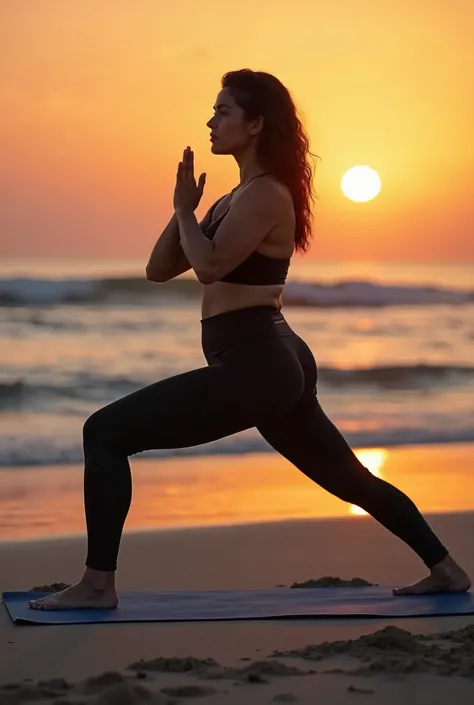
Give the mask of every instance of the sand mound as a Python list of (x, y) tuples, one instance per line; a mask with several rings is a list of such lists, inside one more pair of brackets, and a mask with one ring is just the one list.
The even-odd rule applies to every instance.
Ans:
[(37, 592), (58, 592), (63, 590), (71, 586), (70, 584), (59, 582), (55, 582), (53, 583), (34, 587), (30, 589), (30, 591)]
[[(264, 660), (254, 661), (240, 668), (222, 666), (211, 658), (201, 659), (190, 656), (184, 658), (162, 657), (148, 661), (140, 660), (127, 667), (125, 674), (118, 671), (107, 671), (97, 676), (90, 677), (74, 685), (61, 678), (39, 681), (29, 679), (0, 687), (0, 705), (19, 705), (27, 701), (54, 700), (54, 705), (145, 705), (173, 705), (181, 698), (191, 698), (228, 692), (211, 687), (188, 683), (165, 685), (156, 674), (185, 674), (203, 680), (216, 680), (231, 679), (236, 686), (246, 683), (268, 683), (270, 679), (288, 676), (302, 676), (320, 673), (337, 673), (355, 676), (369, 676), (378, 674), (426, 673), (444, 676), (460, 676), (474, 680), (474, 624), (461, 629), (427, 635), (416, 635), (392, 625), (353, 640), (325, 642), (283, 652), (275, 651)], [(354, 668), (336, 667), (323, 670), (306, 670), (277, 661), (274, 657), (287, 658), (295, 657), (313, 662), (340, 656), (342, 653), (359, 661)], [(296, 697), (289, 693), (282, 693), (274, 697), (274, 702), (291, 702)], [(371, 692), (351, 685), (349, 689), (353, 692)]]
[(356, 577), (346, 580), (339, 577), (324, 576), (317, 579), (310, 579), (301, 583), (294, 583), (290, 586), (292, 589), (299, 588), (311, 588), (334, 587), (361, 587), (376, 586), (378, 585), (369, 582), (362, 578)]
[(92, 705), (145, 705), (177, 705), (178, 701), (160, 692), (154, 692), (141, 686), (124, 683), (119, 683), (107, 687), (89, 702)]
[(235, 681), (255, 682), (267, 682), (264, 677), (281, 676), (308, 675), (315, 672), (314, 670), (306, 671), (294, 666), (290, 666), (274, 660), (258, 661), (253, 662), (241, 668), (235, 668), (222, 666), (212, 659), (197, 659), (193, 657), (177, 658), (159, 658), (148, 661), (141, 660), (129, 665), (127, 669), (137, 671), (137, 674), (147, 672), (161, 672), (186, 673), (206, 680), (217, 679), (231, 679)]
[(284, 652), (274, 651), (270, 657), (296, 657), (313, 661), (318, 661), (344, 654), (360, 660), (364, 663), (353, 670), (344, 672), (359, 675), (369, 675), (373, 673), (405, 673), (412, 672), (442, 675), (456, 675), (474, 679), (474, 626), (469, 626), (457, 631), (428, 635), (414, 635), (407, 631), (394, 626), (389, 626), (374, 633), (362, 636), (354, 640), (326, 642)]
[(172, 687), (166, 688), (162, 688), (161, 692), (166, 694), (173, 695), (177, 697), (201, 697), (207, 695), (211, 695), (220, 692), (214, 688), (210, 687), (206, 687), (194, 685), (184, 685), (182, 686)]
[(185, 658), (171, 657), (161, 657), (146, 661), (142, 659), (127, 666), (128, 670), (143, 671), (180, 673), (191, 672), (198, 672), (212, 668), (223, 668), (213, 658), (200, 659), (190, 656)]

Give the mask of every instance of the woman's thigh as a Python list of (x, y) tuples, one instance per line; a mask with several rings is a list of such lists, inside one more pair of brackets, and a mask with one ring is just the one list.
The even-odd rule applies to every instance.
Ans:
[(100, 438), (102, 442), (112, 443), (128, 455), (151, 449), (180, 448), (201, 445), (250, 428), (270, 417), (278, 406), (278, 399), (268, 379), (258, 375), (255, 369), (249, 370), (248, 365), (217, 364), (194, 370), (162, 380), (132, 393), (96, 411), (86, 422), (84, 428), (84, 439)]

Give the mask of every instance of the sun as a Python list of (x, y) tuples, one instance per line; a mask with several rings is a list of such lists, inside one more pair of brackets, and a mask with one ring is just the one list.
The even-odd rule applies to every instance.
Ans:
[(381, 181), (377, 172), (371, 167), (364, 165), (360, 165), (350, 168), (343, 176), (341, 182), (341, 191), (351, 200), (357, 202), (366, 202), (371, 200), (377, 196), (381, 189)]

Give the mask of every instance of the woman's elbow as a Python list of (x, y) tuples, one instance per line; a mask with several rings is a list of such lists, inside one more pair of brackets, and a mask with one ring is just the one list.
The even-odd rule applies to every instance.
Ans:
[(145, 269), (145, 275), (147, 280), (154, 282), (163, 282), (167, 281), (169, 277), (166, 277), (163, 272), (160, 272), (154, 269), (147, 265)]
[(196, 276), (199, 282), (204, 285), (208, 285), (213, 283), (217, 280), (217, 276), (212, 270), (208, 269), (195, 270)]
[(197, 278), (200, 283), (207, 285), (211, 284), (219, 280), (222, 275), (222, 265), (215, 257), (207, 259), (209, 260), (203, 263), (198, 268), (194, 268), (195, 273)]

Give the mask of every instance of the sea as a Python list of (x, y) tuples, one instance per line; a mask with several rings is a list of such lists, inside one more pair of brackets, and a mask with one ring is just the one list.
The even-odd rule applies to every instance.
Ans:
[[(188, 273), (170, 282), (158, 284), (145, 280), (145, 261), (74, 259), (4, 259), (0, 264), (0, 468), (66, 466), (82, 462), (82, 427), (87, 417), (102, 406), (151, 383), (206, 364), (200, 346), (200, 301), (203, 287)], [(439, 444), (474, 441), (474, 264), (432, 264), (357, 262), (320, 262), (308, 257), (293, 263), (284, 295), (283, 311), (292, 328), (311, 346), (319, 368), (319, 399), (324, 409), (354, 448)], [(243, 454), (267, 452), (270, 448), (254, 428), (236, 435), (197, 447), (146, 451), (142, 457)]]

